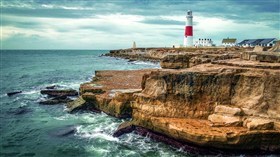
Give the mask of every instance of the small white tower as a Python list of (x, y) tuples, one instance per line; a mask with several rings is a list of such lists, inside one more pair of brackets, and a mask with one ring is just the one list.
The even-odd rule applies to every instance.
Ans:
[(184, 43), (184, 47), (189, 47), (193, 46), (193, 20), (192, 11), (190, 10), (187, 11), (186, 21), (185, 30)]
[(132, 48), (135, 49), (136, 47), (136, 42), (134, 40)]

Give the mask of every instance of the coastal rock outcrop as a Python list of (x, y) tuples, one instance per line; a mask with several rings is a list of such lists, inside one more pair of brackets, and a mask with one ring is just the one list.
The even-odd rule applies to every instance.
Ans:
[[(182, 147), (182, 143), (189, 143), (196, 146), (233, 151), (235, 150), (244, 151), (264, 150), (266, 152), (275, 152), (280, 151), (280, 91), (278, 87), (280, 84), (280, 65), (278, 62), (278, 56), (256, 52), (244, 52), (243, 48), (205, 49), (191, 49), (191, 53), (182, 54), (180, 49), (175, 50), (171, 49), (166, 50), (157, 48), (159, 49), (153, 49), (149, 52), (156, 52), (158, 58), (162, 59), (162, 65), (167, 69), (149, 70), (121, 71), (97, 71), (95, 76), (92, 81), (81, 85), (80, 89), (81, 97), (93, 107), (115, 117), (133, 117), (130, 122), (122, 124), (113, 136), (120, 136), (124, 133), (133, 131), (142, 135), (146, 135), (153, 136), (162, 141), (169, 143), (167, 139), (172, 139), (174, 145)], [(110, 53), (116, 56), (123, 54), (140, 57), (138, 50), (134, 49), (132, 55), (130, 50), (119, 50)], [(151, 56), (145, 49), (145, 54)]]
[(11, 96), (22, 93), (22, 91), (16, 91), (12, 92), (8, 92), (7, 95), (8, 96), (10, 97)]
[(75, 90), (71, 89), (47, 89), (45, 90), (41, 90), (40, 92), (41, 94), (45, 94), (49, 96), (55, 97), (60, 96), (77, 96), (78, 94), (79, 93)]
[(246, 60), (257, 61), (261, 62), (276, 63), (280, 63), (280, 53), (276, 52), (242, 52), (241, 55), (241, 59)]
[(186, 55), (168, 55), (164, 57), (160, 62), (161, 69), (162, 68), (167, 69), (176, 69), (189, 68), (189, 59), (191, 58)]
[[(169, 55), (183, 55), (183, 56), (194, 57), (196, 56), (196, 59), (194, 58), (190, 66), (195, 65), (200, 62), (201, 65), (201, 63), (205, 63), (211, 61), (211, 59), (216, 59), (222, 56), (221, 54), (225, 54), (230, 58), (234, 58), (238, 57), (238, 52), (242, 52), (249, 48), (245, 48), (236, 47), (228, 48), (206, 48), (201, 47), (197, 48), (135, 48), (129, 49), (111, 50), (110, 53), (105, 54), (105, 56), (115, 57), (126, 58), (124, 59), (134, 60), (155, 61), (159, 61), (163, 59), (165, 57)], [(173, 57), (172, 62), (174, 63), (178, 61), (173, 62), (174, 56)]]
[(280, 130), (274, 127), (274, 123), (278, 123), (280, 119), (280, 90), (277, 88), (280, 83), (280, 73), (279, 69), (264, 69), (244, 68), (236, 66), (230, 66), (207, 64), (203, 64), (184, 70), (164, 70), (152, 72), (143, 77), (143, 92), (134, 95), (138, 96), (132, 105), (133, 110), (132, 121), (134, 125), (149, 129), (180, 141), (186, 141), (197, 145), (232, 150), (236, 149), (245, 150), (262, 149), (268, 151), (273, 151), (280, 150)]
[(50, 105), (52, 105), (62, 103), (67, 103), (72, 101), (74, 101), (66, 96), (57, 96), (46, 100), (40, 101), (39, 104)]
[(259, 47), (258, 45), (254, 47), (253, 52), (263, 52), (264, 51), (264, 47), (260, 46)]
[(81, 97), (79, 97), (73, 101), (69, 102), (68, 102), (66, 106), (67, 106), (67, 110), (68, 112), (72, 112), (78, 109), (84, 108), (86, 105), (86, 101)]
[(73, 96), (78, 96), (78, 92), (76, 90), (70, 89), (55, 89), (54, 90), (55, 86), (48, 86), (50, 87), (46, 87), (46, 89), (41, 90), (40, 93), (44, 95), (47, 95), (47, 97), (40, 101), (39, 104), (50, 105), (58, 104), (63, 103), (67, 103), (73, 101), (71, 98), (68, 97)]
[(95, 76), (92, 81), (80, 85), (80, 98), (72, 103), (68, 103), (67, 107), (69, 112), (78, 109), (85, 108), (90, 110), (101, 111), (113, 116), (120, 118), (126, 118), (131, 117), (132, 108), (131, 107), (131, 102), (135, 101), (134, 93), (141, 93), (141, 81), (144, 74), (154, 70), (144, 70), (114, 71), (107, 70), (109, 71), (96, 71)]

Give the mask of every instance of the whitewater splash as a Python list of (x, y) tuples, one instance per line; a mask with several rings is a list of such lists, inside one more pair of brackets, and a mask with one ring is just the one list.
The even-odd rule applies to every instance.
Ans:
[(160, 67), (159, 63), (151, 62), (137, 61), (133, 61), (131, 62), (127, 62), (130, 64), (143, 65), (155, 66), (153, 67), (155, 68), (160, 68)]

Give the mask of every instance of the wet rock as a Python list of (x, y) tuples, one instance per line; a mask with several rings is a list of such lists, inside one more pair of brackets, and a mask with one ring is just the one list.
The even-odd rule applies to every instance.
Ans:
[(176, 69), (189, 68), (189, 59), (191, 58), (186, 55), (169, 55), (165, 56), (161, 61), (160, 64), (161, 68), (168, 69)]
[(68, 125), (60, 128), (58, 128), (51, 130), (49, 134), (56, 137), (63, 137), (72, 135), (77, 132), (76, 126), (70, 125)]
[(128, 62), (132, 62), (136, 61), (136, 59), (129, 59)]
[(31, 110), (27, 108), (23, 107), (21, 107), (15, 111), (14, 114), (17, 115), (21, 115), (25, 114), (29, 112), (31, 112)]
[(113, 137), (119, 137), (124, 134), (130, 133), (135, 130), (135, 126), (130, 122), (123, 122), (113, 134)]
[[(165, 143), (171, 146), (182, 150), (192, 154), (201, 155), (215, 155), (220, 154), (218, 155), (225, 154), (225, 153), (225, 152), (216, 149), (206, 148), (195, 146), (189, 143), (187, 143), (171, 138), (167, 136), (153, 131), (142, 127), (136, 126), (135, 127), (135, 133), (142, 136), (151, 138), (151, 139)], [(233, 153), (227, 152), (226, 152), (227, 155), (233, 155)]]
[(56, 85), (51, 85), (53, 86), (47, 86), (46, 89), (55, 89), (56, 87)]
[(45, 94), (49, 96), (55, 97), (60, 96), (77, 96), (78, 94), (79, 93), (75, 90), (71, 89), (49, 89), (45, 90), (41, 90), (40, 94), (41, 92), (41, 94)]
[(16, 115), (21, 115), (26, 114), (32, 111), (32, 110), (28, 108), (25, 106), (21, 106), (21, 107), (14, 109), (13, 110), (8, 112), (8, 113)]
[(50, 105), (62, 103), (67, 103), (72, 101), (74, 101), (66, 96), (59, 96), (46, 100), (38, 102), (41, 104), (48, 105)]
[(15, 92), (11, 92), (7, 93), (7, 97), (8, 95), (9, 97), (13, 95), (15, 95), (23, 92), (21, 91), (13, 91)]
[(75, 100), (71, 102), (68, 102), (67, 105), (67, 111), (69, 112), (73, 112), (75, 110), (83, 108), (84, 105), (86, 105), (86, 101), (81, 97), (80, 97)]

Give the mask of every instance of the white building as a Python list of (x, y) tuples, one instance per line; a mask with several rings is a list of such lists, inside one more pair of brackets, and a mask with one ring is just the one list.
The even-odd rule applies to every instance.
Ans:
[(205, 39), (201, 38), (198, 38), (200, 39), (196, 41), (195, 42), (194, 46), (198, 47), (202, 47), (213, 46), (213, 41), (210, 39), (203, 38)]
[(265, 39), (246, 39), (239, 43), (238, 42), (238, 46), (247, 47), (253, 47), (259, 45), (257, 46), (269, 47), (274, 46), (277, 40), (276, 38), (267, 38)]
[(232, 38), (227, 38), (222, 40), (222, 45), (226, 47), (231, 47), (236, 46), (237, 42), (236, 44), (237, 40), (238, 39)]

